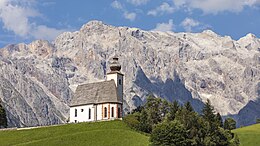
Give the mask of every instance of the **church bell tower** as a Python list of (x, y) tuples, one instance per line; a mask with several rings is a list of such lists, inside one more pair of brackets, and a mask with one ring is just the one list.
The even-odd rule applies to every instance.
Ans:
[(118, 60), (119, 60), (117, 56), (114, 56), (112, 59), (112, 60), (109, 67), (110, 67), (110, 71), (111, 72), (107, 73), (107, 80), (114, 80), (115, 82), (116, 88), (117, 86), (117, 91), (118, 95), (123, 103), (123, 80), (124, 82), (123, 77), (124, 75), (120, 72), (121, 68), (121, 66)]

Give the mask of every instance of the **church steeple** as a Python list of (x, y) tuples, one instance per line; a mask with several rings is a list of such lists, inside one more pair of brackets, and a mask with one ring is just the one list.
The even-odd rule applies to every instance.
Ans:
[(118, 60), (120, 59), (115, 55), (112, 59), (112, 61), (110, 65), (110, 68), (111, 72), (120, 72), (121, 68), (121, 65), (120, 65)]
[(109, 66), (110, 68), (110, 72), (108, 72), (106, 77), (108, 77), (105, 79), (110, 80), (114, 80), (115, 84), (117, 88), (117, 94), (120, 98), (122, 102), (123, 100), (123, 83), (124, 79), (123, 77), (124, 75), (120, 72), (121, 68), (121, 66), (119, 62), (119, 58), (115, 55), (112, 59)]

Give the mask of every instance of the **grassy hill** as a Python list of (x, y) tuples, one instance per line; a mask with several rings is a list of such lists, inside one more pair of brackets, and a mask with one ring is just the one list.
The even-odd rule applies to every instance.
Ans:
[(69, 145), (76, 145), (78, 146), (83, 145), (94, 146), (100, 145), (105, 146), (109, 145), (113, 146), (118, 145), (131, 146), (135, 145), (136, 146), (143, 146), (149, 144), (149, 137), (141, 134), (128, 128), (126, 124), (121, 121), (111, 121), (107, 122), (85, 123), (63, 125), (59, 126), (54, 126), (41, 128), (22, 130), (0, 131), (0, 146), (14, 145), (21, 146), (25, 145), (38, 146), (56, 146), (60, 145), (64, 146)]
[[(24, 130), (20, 130), (0, 131), (0, 145), (3, 146), (13, 145), (20, 146), (28, 145), (35, 146), (35, 145), (40, 146), (55, 146), (60, 145), (64, 146), (68, 145), (69, 146), (73, 145), (82, 146), (88, 145), (89, 146), (93, 145), (94, 146), (98, 145), (109, 146), (109, 145), (114, 146), (118, 145), (131, 146), (133, 145), (138, 146), (144, 146), (149, 145), (149, 137), (145, 135), (139, 133), (129, 128), (126, 124), (121, 121), (110, 121), (108, 122), (82, 123), (76, 124), (71, 124), (56, 126), (47, 127), (32, 129)], [(260, 124), (250, 126), (241, 128), (233, 130), (233, 132), (238, 134), (242, 146), (256, 146), (260, 145)]]
[(257, 124), (253, 125), (241, 128), (235, 129), (233, 132), (238, 134), (240, 140), (241, 146), (260, 146), (260, 124)]

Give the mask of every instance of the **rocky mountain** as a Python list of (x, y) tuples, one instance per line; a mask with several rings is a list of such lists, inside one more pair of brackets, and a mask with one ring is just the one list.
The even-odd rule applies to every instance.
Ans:
[(209, 30), (204, 31), (200, 33), (182, 33), (151, 31), (146, 31), (136, 28), (120, 27), (116, 27), (104, 24), (99, 21), (91, 21), (83, 26), (79, 31), (71, 32), (66, 32), (57, 37), (52, 43), (40, 39), (29, 44), (8, 45), (0, 50), (0, 97), (7, 112), (9, 126), (15, 126), (19, 127), (63, 123), (68, 120), (69, 104), (77, 85), (105, 79), (105, 75), (108, 70), (107, 66), (111, 57), (116, 54), (119, 56), (122, 67), (122, 71), (125, 75), (124, 97), (125, 95), (124, 107), (126, 112), (131, 110), (145, 102), (147, 95), (151, 94), (171, 101), (176, 100), (183, 104), (189, 100), (198, 112), (208, 98), (216, 110), (224, 116), (231, 116), (238, 120), (238, 125), (246, 125), (254, 123), (256, 119), (260, 117), (260, 40), (252, 34), (248, 34), (237, 41), (228, 36), (221, 36)]

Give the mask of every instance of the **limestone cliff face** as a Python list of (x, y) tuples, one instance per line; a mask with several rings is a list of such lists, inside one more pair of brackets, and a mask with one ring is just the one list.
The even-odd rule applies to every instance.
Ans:
[(96, 81), (103, 80), (108, 69), (109, 60), (115, 53), (119, 56), (122, 67), (122, 71), (125, 75), (125, 98), (124, 105), (125, 111), (129, 111), (145, 102), (146, 95), (151, 94), (171, 101), (178, 100), (181, 104), (190, 101), (198, 112), (206, 99), (210, 99), (216, 110), (224, 116), (231, 115), (237, 119), (240, 125), (252, 124), (256, 117), (260, 117), (260, 112), (258, 107), (260, 103), (260, 39), (256, 38), (252, 33), (236, 41), (227, 36), (222, 37), (209, 30), (199, 33), (179, 33), (167, 32), (145, 31), (135, 28), (109, 26), (98, 21), (91, 21), (83, 26), (79, 31), (73, 32), (66, 32), (57, 37), (55, 41), (51, 43), (40, 40), (27, 44), (10, 45), (0, 50), (0, 97), (4, 104), (7, 111), (9, 126), (21, 126), (46, 125), (66, 122), (68, 115), (68, 106), (77, 85)]

